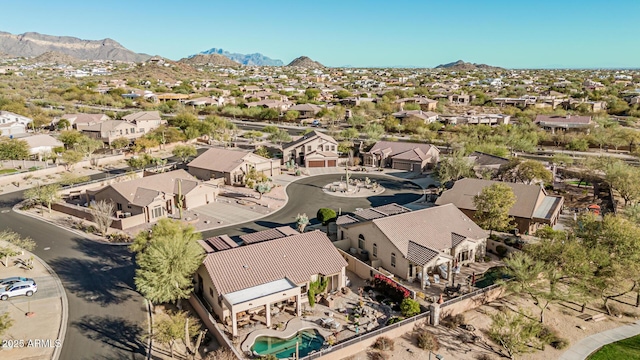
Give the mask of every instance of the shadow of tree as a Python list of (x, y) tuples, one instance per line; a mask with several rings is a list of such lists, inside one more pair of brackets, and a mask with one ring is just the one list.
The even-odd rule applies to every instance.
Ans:
[(72, 323), (72, 326), (76, 328), (88, 338), (93, 340), (102, 342), (119, 351), (114, 354), (108, 355), (105, 359), (121, 359), (142, 358), (133, 354), (139, 354), (143, 356), (146, 354), (145, 342), (142, 338), (143, 331), (140, 326), (126, 319), (110, 316), (99, 317), (101, 316), (86, 315), (79, 320)]
[(66, 290), (81, 298), (105, 305), (121, 303), (133, 297), (134, 284), (133, 286), (134, 267), (133, 262), (125, 266), (115, 267), (99, 260), (90, 260), (67, 257), (50, 260), (49, 264), (54, 269), (63, 282)]

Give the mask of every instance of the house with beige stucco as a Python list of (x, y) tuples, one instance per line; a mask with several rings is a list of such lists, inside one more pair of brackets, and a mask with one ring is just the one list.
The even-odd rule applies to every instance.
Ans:
[(453, 205), (435, 207), (413, 211), (396, 204), (389, 204), (383, 206), (360, 210), (350, 215), (344, 215), (337, 218), (338, 235), (337, 246), (366, 262), (383, 273), (389, 273), (408, 281), (418, 281), (423, 289), (428, 283), (428, 278), (434, 274), (450, 280), (452, 271), (459, 266), (471, 262), (485, 255), (487, 233)]
[(280, 160), (268, 159), (248, 151), (233, 149), (211, 148), (193, 160), (188, 165), (189, 173), (201, 180), (219, 179), (224, 177), (224, 183), (230, 185), (243, 184), (250, 170), (254, 169), (258, 172), (270, 177), (280, 174)]
[(232, 336), (238, 336), (238, 327), (259, 319), (270, 328), (272, 315), (281, 311), (288, 311), (300, 317), (302, 304), (308, 302), (308, 290), (311, 282), (319, 280), (327, 280), (327, 292), (331, 293), (344, 287), (346, 283), (346, 262), (325, 234), (319, 230), (305, 233), (238, 246), (226, 235), (199, 241), (206, 253), (206, 257), (195, 275), (195, 293), (203, 302), (209, 312), (231, 327)]
[(290, 161), (297, 165), (307, 167), (334, 167), (338, 166), (338, 142), (330, 136), (318, 131), (313, 131), (293, 141), (283, 145), (282, 149), (282, 160), (284, 164)]
[(383, 167), (420, 173), (432, 168), (438, 163), (440, 152), (438, 148), (429, 144), (388, 141), (378, 141), (367, 151), (363, 153), (363, 164), (366, 166)]
[(116, 223), (122, 223), (121, 227), (126, 228), (145, 223), (153, 223), (160, 219), (176, 213), (179, 206), (189, 209), (205, 205), (215, 200), (218, 193), (218, 186), (199, 181), (184, 170), (177, 170), (173, 171), (155, 174), (127, 181), (114, 183), (99, 189), (87, 190), (88, 198), (98, 201), (104, 200), (114, 204), (115, 217), (123, 220)]

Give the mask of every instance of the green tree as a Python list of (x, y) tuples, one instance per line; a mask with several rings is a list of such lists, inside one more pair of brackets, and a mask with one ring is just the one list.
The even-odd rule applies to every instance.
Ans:
[(340, 132), (340, 137), (348, 141), (350, 141), (359, 137), (360, 134), (359, 133), (355, 128), (351, 127)]
[[(171, 359), (174, 358), (174, 351), (176, 342), (181, 340), (186, 345), (191, 339), (186, 338), (186, 333), (193, 334), (198, 332), (200, 327), (197, 319), (188, 316), (186, 312), (182, 311), (178, 311), (173, 313), (169, 313), (167, 318), (163, 318), (154, 323), (152, 335), (151, 334), (152, 339), (164, 345), (169, 345)], [(184, 331), (187, 326), (189, 331)]]
[(155, 138), (141, 137), (137, 139), (136, 139), (134, 143), (134, 151), (137, 153), (143, 152), (146, 153), (152, 149), (153, 148), (159, 145), (159, 142)]
[(275, 133), (279, 131), (279, 129), (277, 126), (273, 125), (266, 125), (262, 130), (262, 132), (266, 133), (271, 134)]
[(6, 312), (1, 315), (0, 316), (0, 336), (3, 336), (6, 332), (6, 331), (10, 329), (14, 322), (11, 318), (8, 312)]
[(262, 146), (259, 146), (254, 152), (255, 155), (261, 156), (265, 158), (270, 159), (271, 157), (271, 155), (269, 151), (266, 147)]
[(553, 180), (552, 173), (548, 170), (545, 167), (542, 163), (534, 160), (526, 160), (522, 161), (518, 158), (513, 158), (508, 163), (501, 166), (498, 172), (498, 176), (504, 181), (513, 182), (521, 182), (527, 184), (531, 184), (538, 180), (544, 183), (551, 183)]
[(492, 322), (489, 329), (489, 337), (506, 350), (508, 358), (513, 359), (518, 355), (525, 352), (530, 351), (530, 344), (539, 345), (538, 336), (542, 330), (540, 323), (525, 315), (523, 310), (520, 308), (518, 312), (497, 312), (491, 316)]
[(286, 112), (284, 116), (285, 121), (290, 122), (296, 121), (299, 117), (300, 115), (299, 111), (295, 110), (290, 110)]
[(30, 155), (30, 149), (28, 143), (24, 140), (4, 138), (0, 138), (0, 160), (20, 160), (27, 159)]
[(190, 157), (195, 157), (197, 154), (197, 150), (195, 146), (193, 145), (178, 145), (173, 148), (172, 154), (177, 157), (185, 164)]
[(122, 137), (120, 137), (111, 142), (111, 146), (112, 148), (117, 150), (121, 150), (129, 146), (131, 142), (129, 139)]
[(269, 192), (273, 189), (273, 185), (272, 183), (267, 181), (268, 182), (260, 182), (256, 184), (254, 189), (259, 193), (259, 199), (261, 199), (264, 194)]
[(56, 127), (59, 130), (68, 130), (71, 125), (68, 119), (63, 119), (65, 118), (61, 119), (57, 122)]
[(337, 214), (336, 213), (333, 209), (325, 208), (320, 208), (317, 213), (317, 217), (316, 215), (317, 220), (321, 222), (322, 224), (326, 226), (329, 222), (333, 221), (337, 218)]
[(60, 192), (60, 185), (56, 184), (42, 185), (38, 184), (38, 185), (25, 191), (24, 195), (26, 199), (39, 204), (47, 206), (49, 214), (51, 214), (51, 205), (60, 199), (59, 190)]
[(135, 282), (137, 290), (154, 304), (178, 301), (189, 297), (193, 289), (192, 279), (195, 272), (202, 263), (204, 256), (203, 251), (197, 242), (200, 238), (200, 234), (196, 232), (194, 227), (175, 220), (163, 218), (154, 225), (151, 231), (144, 231), (139, 233), (130, 247), (132, 251), (136, 252), (136, 261), (138, 268), (135, 275)]
[(147, 154), (143, 154), (139, 156), (134, 156), (128, 159), (127, 160), (127, 164), (131, 167), (135, 168), (136, 169), (142, 169), (144, 168), (151, 163), (152, 159), (153, 158), (149, 155)]
[(301, 233), (303, 233), (305, 228), (309, 223), (309, 219), (305, 212), (302, 214), (298, 213), (295, 219), (296, 225), (297, 230)]
[(384, 128), (382, 125), (375, 123), (369, 123), (363, 127), (363, 131), (366, 136), (369, 140), (376, 141), (380, 139), (380, 138), (384, 133)]
[(309, 88), (305, 90), (305, 95), (308, 100), (312, 101), (316, 100), (319, 95), (322, 92), (318, 89), (313, 88)]
[(104, 146), (103, 142), (99, 140), (91, 138), (87, 136), (83, 135), (76, 143), (73, 147), (77, 151), (81, 152), (89, 160), (91, 160), (91, 156), (99, 149), (103, 148)]
[(279, 118), (280, 114), (278, 110), (271, 108), (266, 108), (261, 111), (258, 115), (258, 119), (265, 120), (274, 120)]
[(70, 171), (74, 165), (81, 161), (83, 158), (83, 154), (77, 151), (73, 150), (67, 150), (62, 153), (61, 157), (65, 164), (66, 171)]
[(68, 149), (73, 148), (75, 144), (76, 144), (82, 139), (84, 135), (79, 132), (75, 130), (68, 130), (70, 131), (65, 131), (61, 132), (58, 138), (65, 146)]
[(354, 96), (349, 91), (342, 89), (335, 93), (335, 97), (339, 99), (343, 99), (348, 98)]
[(287, 131), (280, 129), (280, 130), (274, 133), (269, 136), (268, 140), (275, 143), (280, 147), (282, 146), (282, 143), (291, 141), (291, 137), (288, 133)]
[(435, 172), (436, 177), (442, 186), (451, 181), (456, 181), (465, 177), (474, 177), (475, 175), (472, 162), (469, 158), (465, 157), (463, 152), (457, 151), (441, 160)]
[(410, 298), (406, 298), (401, 302), (400, 306), (401, 312), (403, 316), (409, 318), (417, 315), (420, 314), (420, 304), (416, 301)]
[(496, 183), (483, 189), (480, 194), (474, 196), (473, 200), (476, 211), (474, 216), (479, 225), (485, 229), (489, 229), (491, 234), (495, 230), (506, 230), (510, 228), (512, 219), (508, 214), (515, 202), (516, 198), (512, 190), (508, 185), (500, 183)]

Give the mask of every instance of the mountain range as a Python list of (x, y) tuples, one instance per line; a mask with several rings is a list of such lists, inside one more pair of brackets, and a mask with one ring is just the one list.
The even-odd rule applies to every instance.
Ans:
[(179, 62), (191, 65), (207, 65), (220, 66), (237, 67), (241, 66), (241, 64), (225, 56), (218, 54), (199, 54), (186, 58), (180, 59)]
[(466, 70), (474, 70), (478, 69), (493, 70), (500, 70), (503, 68), (488, 65), (484, 64), (478, 64), (465, 62), (462, 60), (458, 60), (458, 61), (450, 63), (438, 65), (434, 68), (438, 69), (459, 70), (457, 71)]
[[(208, 55), (211, 54), (217, 54), (222, 55), (234, 61), (243, 65), (268, 66), (283, 66), (284, 64), (282, 60), (276, 59), (272, 59), (259, 53), (247, 54), (233, 53), (217, 48), (212, 48), (198, 54)], [(196, 56), (193, 55), (189, 57)]]
[(127, 49), (117, 42), (111, 39), (93, 40), (85, 40), (74, 37), (46, 35), (34, 32), (29, 32), (22, 34), (15, 35), (7, 32), (0, 32), (0, 52), (13, 56), (20, 57), (33, 57), (41, 55), (48, 52), (55, 52), (67, 55), (77, 59), (86, 60), (107, 60), (141, 62), (147, 60), (151, 56), (144, 54), (139, 54)]

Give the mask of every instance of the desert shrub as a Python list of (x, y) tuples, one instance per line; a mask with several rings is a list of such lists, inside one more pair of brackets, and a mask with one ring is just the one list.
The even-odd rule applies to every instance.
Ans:
[(463, 332), (458, 335), (458, 340), (463, 343), (474, 343), (476, 340), (476, 336), (468, 332)]
[(378, 351), (370, 351), (366, 353), (369, 360), (387, 360), (389, 357), (389, 355), (385, 353)]
[(446, 327), (451, 329), (455, 329), (459, 327), (461, 325), (465, 323), (465, 318), (463, 314), (459, 314), (455, 315), (449, 315), (444, 318), (441, 323)]
[(568, 340), (561, 337), (558, 331), (548, 326), (543, 326), (540, 330), (537, 336), (543, 346), (547, 344), (551, 346), (556, 349), (562, 349), (566, 348), (569, 344)]
[(504, 242), (506, 245), (513, 246), (516, 244), (517, 240), (514, 238), (506, 238)]
[(237, 357), (229, 348), (225, 347), (221, 347), (216, 350), (207, 354), (205, 360), (235, 360), (238, 358)]
[(326, 208), (322, 208), (318, 210), (317, 215), (317, 220), (321, 222), (323, 225), (327, 225), (330, 222), (335, 220), (337, 216), (336, 212), (332, 209)]
[(377, 338), (372, 347), (375, 349), (383, 351), (393, 351), (394, 349), (394, 340), (384, 336), (382, 336)]
[(402, 321), (403, 319), (399, 317), (393, 317), (391, 318), (387, 321), (386, 325), (391, 325), (398, 322)]
[(478, 355), (474, 358), (477, 360), (494, 360), (494, 358), (488, 354), (487, 353), (483, 353)]
[(417, 346), (422, 349), (425, 350), (437, 351), (439, 347), (438, 341), (435, 335), (431, 331), (424, 329), (420, 329), (417, 333)]
[(502, 245), (498, 245), (497, 247), (496, 245), (496, 250), (497, 254), (501, 257), (504, 257), (508, 251), (506, 247)]
[(486, 254), (483, 258), (484, 263), (485, 262), (489, 262), (491, 261), (491, 257), (487, 255)]
[(566, 348), (569, 346), (569, 342), (567, 339), (563, 338), (557, 338), (549, 344), (556, 349), (561, 350)]

